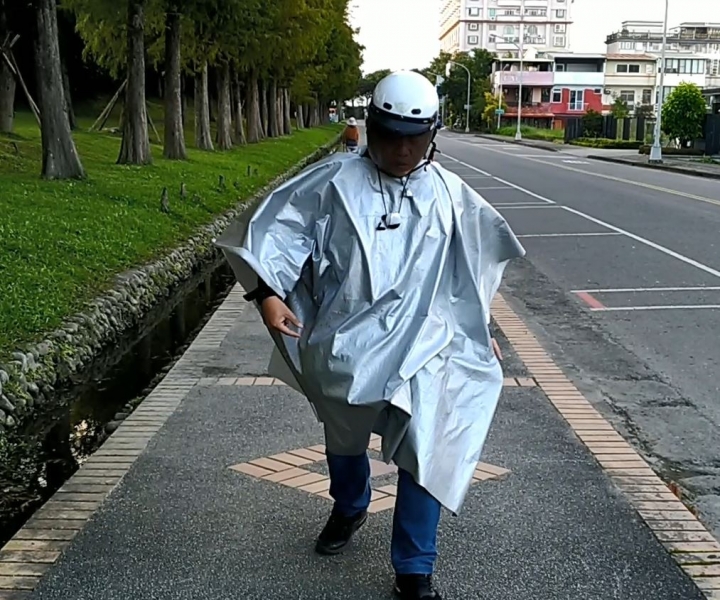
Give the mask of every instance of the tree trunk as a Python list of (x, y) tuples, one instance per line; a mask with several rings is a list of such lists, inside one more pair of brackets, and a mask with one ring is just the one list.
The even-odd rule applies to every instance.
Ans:
[(273, 79), (268, 87), (268, 92), (267, 96), (268, 104), (267, 108), (268, 112), (268, 136), (272, 138), (279, 137), (278, 109), (277, 104), (278, 97), (277, 88), (277, 83)]
[(65, 64), (61, 61), (62, 76), (64, 96), (64, 103), (65, 111), (68, 117), (68, 120), (71, 130), (75, 130), (77, 127), (76, 117), (74, 112), (69, 77)]
[(206, 60), (195, 75), (195, 146), (199, 149), (213, 151), (213, 146), (210, 122), (210, 108), (208, 82), (208, 66)]
[(42, 157), (42, 174), (44, 178), (53, 179), (83, 178), (85, 174), (73, 140), (67, 113), (65, 109), (61, 62), (58, 39), (57, 9), (55, 0), (37, 0), (35, 7), (37, 27), (36, 66), (41, 117)]
[(185, 144), (182, 113), (181, 56), (181, 22), (178, 7), (171, 5), (166, 14), (165, 45), (165, 120), (164, 143), (164, 158), (178, 160), (185, 160), (187, 156)]
[(283, 120), (283, 133), (286, 135), (292, 135), (292, 126), (291, 103), (289, 89), (285, 88), (283, 90), (283, 107), (284, 111)]
[(234, 131), (236, 143), (244, 146), (247, 142), (245, 131), (243, 111), (242, 90), (239, 76), (235, 71), (233, 78), (233, 111)]
[(267, 82), (263, 80), (259, 90), (260, 98), (261, 133), (261, 137), (268, 137), (269, 133), (269, 122), (268, 99), (268, 87)]
[(218, 100), (217, 135), (217, 145), (219, 150), (228, 150), (232, 148), (232, 120), (230, 68), (229, 63), (223, 63), (218, 70)]
[(128, 82), (126, 89), (126, 96), (124, 108), (122, 140), (118, 163), (140, 165), (150, 164), (152, 160), (149, 141), (146, 105), (145, 57), (144, 38), (144, 7), (147, 0), (128, 0), (127, 48)]
[(0, 132), (5, 133), (10, 133), (13, 131), (14, 119), (14, 107), (16, 88), (16, 82), (13, 74), (6, 62), (0, 56)]
[(246, 109), (248, 125), (247, 130), (247, 141), (250, 143), (257, 143), (261, 138), (261, 121), (258, 84), (257, 77), (252, 73), (248, 80), (246, 88)]
[(296, 104), (296, 127), (300, 130), (305, 128), (305, 124), (304, 105), (300, 104)]

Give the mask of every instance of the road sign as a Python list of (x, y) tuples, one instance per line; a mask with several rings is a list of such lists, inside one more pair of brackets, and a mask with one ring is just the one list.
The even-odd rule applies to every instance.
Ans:
[(464, 107), (465, 110), (469, 110), (471, 107), (471, 105), (467, 104), (465, 104)]
[(436, 87), (441, 85), (444, 83), (445, 79), (445, 78), (440, 75), (437, 75), (436, 78)]
[(500, 116), (505, 114), (505, 110), (501, 108), (499, 108), (495, 110), (495, 114)]

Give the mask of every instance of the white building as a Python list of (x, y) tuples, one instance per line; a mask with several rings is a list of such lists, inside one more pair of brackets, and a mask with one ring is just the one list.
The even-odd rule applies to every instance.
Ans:
[[(720, 86), (720, 23), (702, 23), (686, 22), (668, 31), (666, 51), (665, 95), (682, 82), (692, 82), (701, 87), (713, 87)], [(608, 36), (606, 40), (608, 55), (627, 55), (634, 54), (660, 57), (662, 50), (663, 26), (662, 22), (638, 21), (624, 21), (620, 30)]]
[(572, 23), (572, 5), (575, 0), (524, 0), (524, 15), (521, 15), (522, 0), (442, 0), (440, 20), (440, 35), (441, 49), (448, 52), (469, 51), (480, 48), (497, 53), (502, 56), (516, 56), (518, 52), (518, 43), (520, 39), (521, 23), (524, 23), (525, 35), (525, 44), (539, 51), (567, 51), (570, 46), (570, 31)]

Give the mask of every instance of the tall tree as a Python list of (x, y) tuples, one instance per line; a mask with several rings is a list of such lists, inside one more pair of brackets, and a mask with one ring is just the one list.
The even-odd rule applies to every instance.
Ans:
[(179, 3), (173, 0), (167, 4), (165, 38), (165, 120), (164, 143), (164, 158), (183, 160), (187, 158), (185, 145), (184, 132), (181, 75), (181, 17)]
[(128, 82), (126, 88), (124, 116), (121, 148), (118, 163), (139, 165), (150, 164), (152, 160), (149, 141), (146, 96), (145, 52), (144, 35), (145, 20), (144, 11), (147, 0), (128, 0), (127, 23), (127, 74)]
[(213, 146), (210, 121), (209, 85), (208, 78), (208, 66), (207, 61), (202, 61), (195, 74), (195, 94), (194, 98), (195, 120), (195, 144), (197, 148), (204, 150), (213, 150)]
[(0, 133), (10, 133), (13, 131), (14, 119), (14, 109), (16, 90), (16, 79), (8, 63), (4, 58), (2, 54), (3, 50), (9, 51), (11, 48), (2, 48), (2, 44), (6, 43), (9, 44), (11, 32), (10, 27), (10, 5), (8, 0), (0, 0)]
[(58, 35), (56, 0), (35, 0), (34, 5), (37, 29), (36, 48), (36, 70), (41, 120), (42, 158), (42, 174), (44, 178), (55, 179), (84, 178), (85, 174), (72, 135), (66, 107)]
[(226, 61), (219, 65), (217, 74), (218, 88), (218, 107), (217, 130), (217, 147), (221, 150), (227, 150), (231, 149), (233, 145), (232, 138), (232, 105), (231, 82), (231, 71), (229, 62)]

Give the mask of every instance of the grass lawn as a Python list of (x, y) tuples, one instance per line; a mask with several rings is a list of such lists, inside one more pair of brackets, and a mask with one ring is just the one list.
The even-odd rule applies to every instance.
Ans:
[[(555, 141), (562, 142), (564, 139), (564, 130), (536, 128), (527, 126), (521, 126), (521, 132), (524, 139), (534, 140)], [(499, 129), (496, 133), (499, 135), (514, 137), (516, 132), (516, 126), (506, 126)]]
[[(120, 145), (120, 136), (109, 133), (86, 133), (93, 120), (81, 118), (75, 140), (89, 179), (78, 182), (48, 182), (40, 179), (41, 146), (39, 129), (30, 114), (19, 114), (14, 137), (0, 137), (0, 357), (60, 325), (62, 320), (111, 283), (115, 275), (131, 267), (141, 265), (188, 238), (198, 228), (272, 180), (339, 133), (340, 126), (332, 125), (296, 132), (290, 137), (275, 139), (225, 152), (202, 152), (191, 149), (192, 132), (188, 140), (188, 162), (164, 161), (161, 148), (152, 136), (154, 165), (140, 168), (115, 165)], [(168, 187), (171, 209), (169, 215), (159, 211), (162, 188)], [(181, 200), (180, 187), (185, 182), (188, 196)], [(225, 177), (226, 189), (218, 189), (219, 176)], [(155, 115), (155, 124), (161, 125), (160, 115)]]

